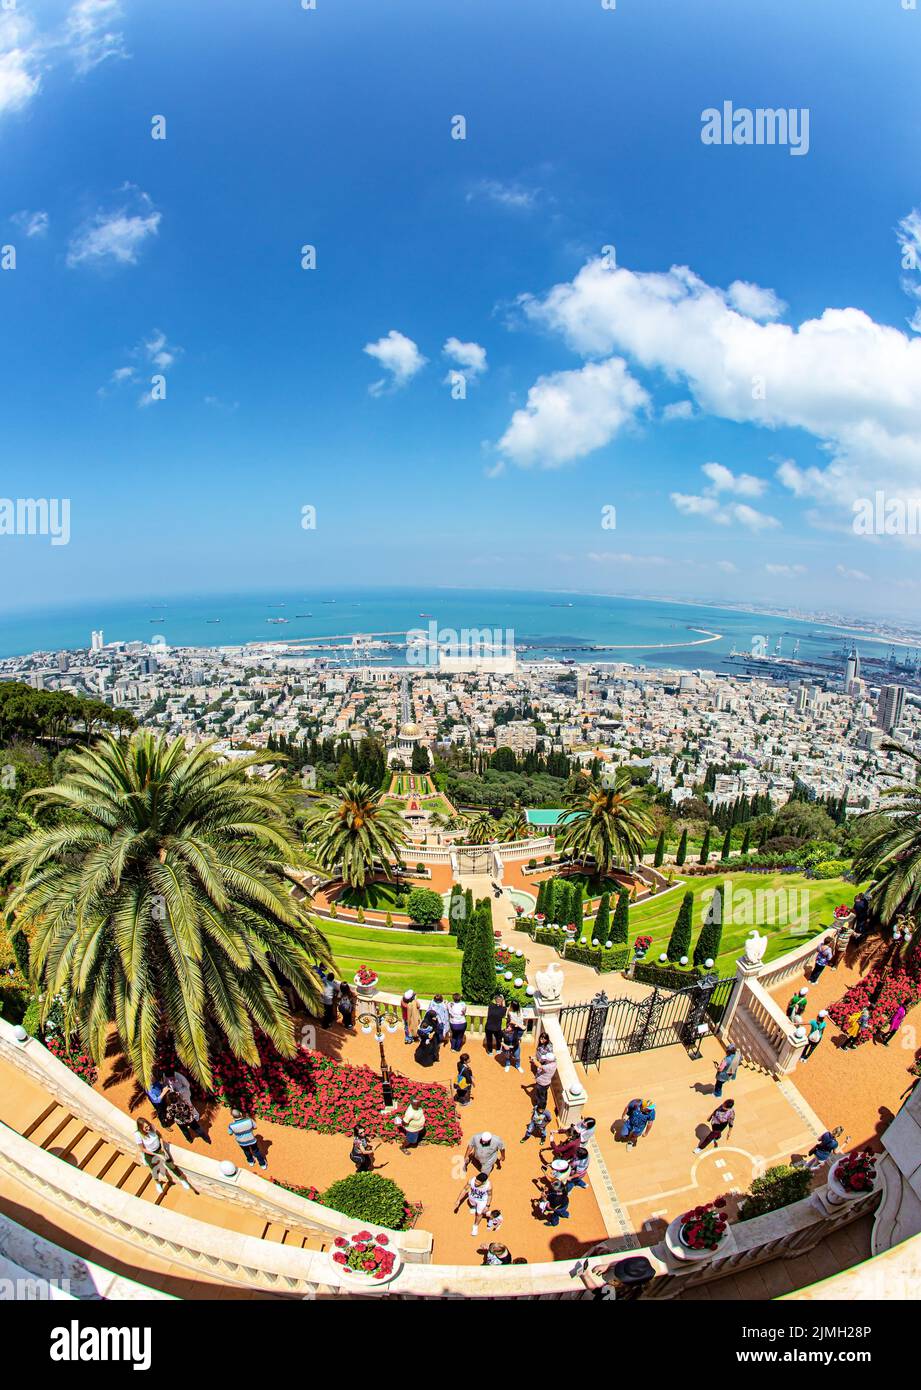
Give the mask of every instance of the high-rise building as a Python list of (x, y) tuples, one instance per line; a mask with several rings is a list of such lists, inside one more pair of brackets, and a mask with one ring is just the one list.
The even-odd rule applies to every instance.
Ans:
[(849, 655), (846, 661), (844, 680), (845, 689), (847, 690), (851, 682), (858, 680), (860, 676), (860, 659), (856, 646), (853, 646)]
[(905, 689), (899, 685), (887, 685), (881, 687), (876, 712), (876, 725), (885, 732), (890, 732), (898, 726), (902, 717)]
[(91, 637), (91, 650), (95, 652), (103, 650), (104, 644), (104, 634), (102, 629), (98, 630), (92, 630)]

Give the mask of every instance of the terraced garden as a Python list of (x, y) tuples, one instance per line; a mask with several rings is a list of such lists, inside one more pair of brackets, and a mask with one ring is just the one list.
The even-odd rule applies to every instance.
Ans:
[(654, 962), (666, 948), (685, 890), (694, 893), (693, 940), (696, 944), (706, 904), (700, 899), (731, 879), (730, 920), (724, 920), (720, 954), (715, 963), (723, 975), (731, 974), (749, 933), (755, 924), (769, 938), (764, 960), (770, 960), (784, 954), (832, 924), (835, 908), (842, 903), (851, 905), (858, 886), (840, 878), (824, 880), (809, 879), (803, 874), (766, 873), (734, 873), (687, 879), (685, 885), (646, 901), (630, 909), (629, 919), (630, 945), (638, 935), (650, 935), (653, 941), (645, 960)]
[(452, 937), (443, 932), (405, 931), (370, 927), (337, 920), (323, 920), (318, 924), (332, 947), (337, 975), (349, 980), (361, 966), (366, 965), (378, 973), (382, 990), (399, 993), (411, 987), (424, 997), (440, 992), (449, 995), (460, 988), (462, 954)]

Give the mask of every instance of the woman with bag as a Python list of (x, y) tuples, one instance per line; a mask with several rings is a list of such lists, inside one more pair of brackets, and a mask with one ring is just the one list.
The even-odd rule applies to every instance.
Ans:
[(469, 1054), (463, 1052), (458, 1059), (457, 1072), (454, 1084), (456, 1104), (467, 1105), (471, 1100), (474, 1081), (472, 1070), (470, 1064)]
[(374, 1166), (373, 1157), (376, 1146), (369, 1139), (365, 1127), (359, 1124), (354, 1127), (352, 1133), (352, 1144), (349, 1156), (357, 1172), (371, 1172)]
[(136, 1142), (141, 1150), (141, 1157), (151, 1173), (158, 1189), (162, 1193), (170, 1180), (175, 1180), (186, 1190), (191, 1190), (191, 1186), (173, 1159), (168, 1146), (159, 1133), (148, 1120), (139, 1117), (137, 1123)]

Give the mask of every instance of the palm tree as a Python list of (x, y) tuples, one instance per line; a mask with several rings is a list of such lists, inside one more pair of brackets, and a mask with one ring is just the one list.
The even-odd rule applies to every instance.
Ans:
[(606, 876), (612, 867), (625, 867), (642, 849), (652, 830), (652, 818), (643, 803), (638, 789), (624, 776), (619, 776), (613, 789), (591, 784), (572, 798), (573, 812), (566, 822), (557, 838), (557, 847), (584, 861), (591, 856), (597, 865), (597, 877)]
[(8, 906), (31, 936), (32, 980), (43, 993), (42, 1022), (58, 997), (68, 1020), (99, 1063), (113, 1022), (137, 1077), (146, 1088), (154, 1074), (158, 1043), (168, 1038), (186, 1067), (205, 1088), (211, 1085), (213, 1053), (227, 1047), (241, 1060), (258, 1066), (257, 1029), (286, 1057), (295, 1054), (294, 1026), (285, 987), (311, 1008), (318, 997), (313, 965), (331, 960), (326, 940), (291, 892), (285, 870), (308, 862), (287, 820), (294, 801), (277, 780), (247, 776), (248, 769), (276, 758), (261, 752), (228, 764), (205, 742), (188, 753), (184, 741), (138, 732), (127, 743), (108, 736), (91, 748), (67, 754), (59, 783), (30, 793), (45, 815), (42, 826), (18, 839), (1, 858), (20, 878)]
[[(854, 877), (858, 883), (869, 877), (873, 878), (868, 894), (876, 914), (884, 925), (888, 925), (900, 915), (917, 916), (921, 905), (921, 782), (903, 782), (882, 792), (885, 798), (898, 798), (896, 804), (884, 811), (885, 823), (863, 842), (853, 862)], [(882, 750), (897, 752), (911, 761), (916, 769), (916, 778), (921, 777), (921, 754), (896, 741), (883, 742)], [(866, 814), (858, 819), (879, 818), (880, 810)]]
[(530, 826), (525, 812), (520, 804), (516, 804), (507, 811), (499, 823), (499, 836), (501, 840), (507, 842), (525, 838), (530, 834)]
[(475, 845), (483, 845), (497, 837), (497, 823), (495, 818), (488, 809), (483, 809), (471, 816), (466, 817), (462, 828), (469, 843)]
[(337, 793), (315, 799), (304, 820), (303, 829), (307, 843), (319, 865), (328, 872), (338, 871), (347, 885), (354, 888), (363, 888), (379, 863), (388, 875), (409, 837), (406, 824), (398, 808), (391, 802), (383, 800), (380, 792), (352, 779)]

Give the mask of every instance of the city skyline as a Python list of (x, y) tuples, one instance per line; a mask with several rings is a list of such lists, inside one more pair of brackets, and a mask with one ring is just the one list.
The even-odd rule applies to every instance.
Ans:
[[(5, 498), (69, 499), (68, 544), (41, 534), (3, 534), (0, 562), (7, 593), (43, 607), (92, 599), (335, 585), (436, 585), (628, 594), (906, 619), (917, 609), (917, 536), (854, 531), (855, 507), (876, 497), (910, 503), (921, 445), (920, 275), (906, 263), (921, 245), (920, 196), (903, 132), (911, 119), (910, 38), (917, 15), (896, 8), (865, 25), (856, 7), (783, 5), (756, 17), (717, 4), (692, 71), (681, 59), (696, 22), (675, 3), (644, 14), (531, 4), (527, 26), (480, 3), (438, 16), (408, 4), (398, 24), (363, 2), (348, 10), (228, 5), (226, 25), (167, 0), (154, 13), (126, 0), (51, 2), (0, 13), (0, 151), (6, 160), (2, 242), (15, 249), (15, 268), (0, 274), (9, 352), (4, 384)], [(808, 112), (808, 147), (712, 147), (702, 139), (702, 113), (735, 110)], [(857, 68), (874, 120), (847, 99), (837, 73)], [(819, 72), (801, 58), (819, 33), (832, 52)], [(513, 69), (544, 100), (520, 99), (503, 75)], [(664, 19), (673, 44), (643, 44)]]

